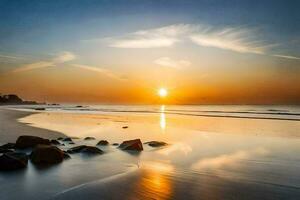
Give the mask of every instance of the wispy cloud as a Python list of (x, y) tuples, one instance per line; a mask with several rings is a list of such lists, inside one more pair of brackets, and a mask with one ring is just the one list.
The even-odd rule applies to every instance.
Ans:
[(104, 39), (108, 42), (108, 46), (118, 48), (150, 48), (169, 47), (180, 41), (180, 36), (190, 31), (191, 27), (187, 24), (177, 24), (179, 25), (174, 25), (153, 29), (145, 30), (141, 30), (127, 35), (123, 37), (115, 38), (108, 38)]
[(255, 38), (255, 31), (247, 28), (230, 28), (214, 29), (210, 27), (206, 28), (199, 28), (198, 33), (191, 34), (189, 37), (191, 41), (198, 45), (208, 47), (213, 47), (221, 49), (229, 50), (241, 53), (248, 53), (263, 54), (267, 51), (270, 46), (269, 44), (266, 44), (260, 40)]
[(84, 65), (78, 64), (72, 64), (71, 66), (85, 70), (96, 72), (108, 77), (114, 79), (122, 81), (126, 80), (126, 79), (120, 76), (109, 70), (93, 66)]
[(13, 56), (6, 55), (0, 54), (0, 58), (13, 59), (15, 60), (20, 59), (25, 59), (23, 57)]
[(43, 68), (50, 67), (54, 67), (58, 65), (59, 64), (67, 62), (75, 59), (76, 57), (73, 53), (69, 52), (62, 52), (62, 53), (52, 59), (48, 61), (41, 61), (29, 64), (27, 64), (12, 71), (10, 72), (15, 73), (29, 71)]
[(271, 56), (282, 58), (291, 59), (300, 60), (300, 57), (291, 56), (285, 55), (280, 55), (276, 54)]
[(187, 67), (191, 65), (191, 62), (187, 60), (174, 60), (168, 57), (163, 57), (159, 58), (155, 60), (154, 61), (155, 64), (165, 67), (169, 67), (179, 69), (183, 69), (181, 68)]
[(279, 45), (264, 40), (260, 35), (259, 30), (247, 27), (216, 27), (207, 25), (195, 24), (175, 24), (158, 28), (137, 31), (120, 37), (113, 37), (90, 40), (86, 41), (99, 41), (106, 42), (109, 47), (120, 48), (157, 48), (170, 47), (180, 42), (191, 42), (199, 46), (216, 48), (224, 50), (228, 50), (240, 53), (249, 53), (265, 55), (269, 55), (286, 59), (298, 59), (298, 57), (287, 55), (272, 55), (272, 48)]

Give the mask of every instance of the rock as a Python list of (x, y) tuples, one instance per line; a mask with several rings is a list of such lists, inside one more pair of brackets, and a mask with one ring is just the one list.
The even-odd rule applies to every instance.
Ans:
[(8, 143), (6, 144), (2, 145), (1, 144), (0, 149), (15, 149), (15, 143)]
[(62, 162), (65, 157), (66, 156), (64, 152), (58, 148), (54, 146), (46, 145), (38, 145), (32, 152), (30, 156), (32, 163), (37, 164), (54, 164)]
[(56, 139), (58, 140), (63, 140), (65, 138), (60, 137), (58, 138)]
[(128, 128), (128, 126), (124, 126), (121, 128), (126, 129)]
[(69, 144), (76, 144), (73, 142), (69, 142)]
[(101, 154), (104, 152), (102, 150), (96, 147), (90, 146), (88, 146), (81, 151), (82, 153), (93, 154)]
[(111, 145), (116, 146), (120, 145), (118, 144), (120, 143), (114, 143)]
[(0, 170), (12, 170), (21, 169), (27, 167), (28, 160), (28, 156), (24, 153), (8, 152), (10, 153), (5, 153), (1, 156), (0, 157)]
[(62, 141), (67, 142), (73, 142), (72, 139), (73, 138), (67, 137), (65, 138), (63, 138)]
[(82, 151), (82, 150), (88, 146), (85, 145), (81, 145), (79, 146), (73, 147), (68, 150), (67, 151), (67, 152), (72, 154), (73, 153), (78, 153)]
[(54, 145), (58, 145), (62, 144), (58, 141), (53, 139), (54, 140), (49, 141), (52, 142), (50, 143)]
[(32, 148), (39, 144), (50, 145), (50, 141), (48, 139), (44, 139), (36, 136), (28, 136), (24, 135), (26, 136), (21, 136), (17, 139), (15, 147), (21, 149), (28, 148)]
[(106, 140), (101, 140), (96, 144), (99, 145), (104, 145), (102, 146), (107, 145), (110, 143)]
[(35, 110), (42, 111), (46, 110), (46, 108), (35, 108)]
[(72, 157), (66, 152), (68, 151), (63, 151), (64, 153), (64, 159), (70, 159)]
[(85, 137), (84, 140), (95, 140), (95, 138), (93, 137)]
[(83, 145), (79, 145), (81, 146), (74, 147), (69, 149), (67, 152), (72, 154), (73, 153), (80, 153), (95, 154), (102, 154), (103, 152), (103, 151), (96, 147)]
[(6, 149), (0, 148), (0, 153), (3, 153), (14, 152), (14, 151), (10, 149)]
[(141, 151), (143, 150), (143, 146), (141, 141), (140, 139), (137, 139), (133, 140), (124, 141), (119, 145), (119, 149), (120, 148), (123, 150), (128, 150)]
[(167, 144), (167, 143), (160, 141), (149, 141), (151, 142), (147, 142), (143, 144), (147, 144), (152, 147), (160, 147), (168, 145)]

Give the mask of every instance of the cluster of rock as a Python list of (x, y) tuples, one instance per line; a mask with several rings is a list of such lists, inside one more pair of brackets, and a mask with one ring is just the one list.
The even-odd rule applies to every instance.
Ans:
[[(56, 139), (58, 140), (53, 140), (45, 139), (40, 137), (32, 136), (20, 136), (15, 143), (8, 143), (4, 145), (0, 146), (0, 170), (14, 170), (28, 167), (27, 165), (29, 159), (33, 164), (38, 165), (45, 165), (61, 163), (66, 159), (72, 158), (69, 154), (82, 153), (88, 155), (99, 155), (105, 153), (97, 147), (93, 146), (83, 145), (76, 146), (64, 151), (56, 146), (65, 145), (58, 141), (66, 142), (75, 144), (74, 143), (71, 137), (61, 138)], [(143, 145), (140, 139), (135, 139), (133, 140), (128, 140), (123, 142), (119, 145), (118, 143), (113, 143), (114, 146), (118, 146), (119, 149), (127, 151), (143, 151)], [(167, 145), (166, 143), (162, 142), (155, 141), (151, 141), (143, 144), (148, 144), (149, 146), (156, 147)], [(96, 145), (104, 146), (109, 145), (109, 142), (105, 140), (100, 140)], [(21, 151), (25, 149), (32, 149), (31, 153), (28, 155)], [(95, 137), (87, 137), (83, 140), (95, 140)]]

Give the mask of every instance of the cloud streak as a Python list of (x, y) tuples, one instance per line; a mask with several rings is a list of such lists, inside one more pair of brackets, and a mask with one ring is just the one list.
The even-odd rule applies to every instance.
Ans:
[(177, 69), (181, 69), (187, 67), (191, 65), (191, 62), (187, 60), (174, 60), (168, 57), (163, 57), (159, 58), (155, 60), (154, 61), (155, 64), (161, 66), (165, 67), (169, 67)]
[[(158, 28), (137, 31), (120, 37), (112, 37), (100, 39), (101, 42), (106, 42), (109, 47), (118, 48), (139, 49), (172, 47), (173, 46), (180, 42), (191, 42), (196, 45), (204, 47), (216, 48), (223, 50), (228, 50), (239, 53), (248, 53), (265, 55), (269, 55), (286, 59), (298, 59), (300, 58), (288, 55), (273, 55), (270, 53), (273, 47), (279, 44), (268, 43), (260, 38), (258, 30), (245, 27), (215, 27), (206, 25), (194, 24), (175, 24)], [(94, 40), (87, 40), (90, 41), (100, 41), (96, 39)]]
[(72, 64), (71, 66), (85, 70), (86, 70), (99, 73), (110, 78), (121, 81), (123, 81), (127, 79), (123, 78), (120, 76), (116, 74), (109, 70), (97, 67), (85, 65), (77, 64)]
[(63, 52), (56, 57), (49, 61), (41, 61), (25, 65), (16, 69), (11, 71), (12, 73), (16, 73), (29, 71), (39, 69), (50, 67), (54, 67), (58, 65), (75, 59), (76, 57), (73, 53), (69, 52)]
[(123, 37), (115, 38), (108, 38), (104, 39), (108, 42), (108, 46), (118, 48), (153, 48), (166, 47), (170, 47), (177, 43), (181, 41), (180, 37), (184, 34), (190, 31), (191, 29), (190, 25), (184, 24), (180, 24), (178, 25), (174, 25), (153, 29), (145, 30), (141, 30), (127, 35)]

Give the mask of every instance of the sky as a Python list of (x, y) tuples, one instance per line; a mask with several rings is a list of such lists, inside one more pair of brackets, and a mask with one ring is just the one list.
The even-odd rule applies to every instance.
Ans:
[[(245, 0), (180, 0), (62, 0), (58, 1), (36, 0), (0, 0), (0, 94), (15, 93), (25, 99), (43, 102), (72, 103), (151, 104), (161, 103), (180, 104), (300, 104), (300, 0), (266, 0), (255, 1)], [(167, 88), (168, 96), (162, 100), (157, 94), (158, 88)]]

